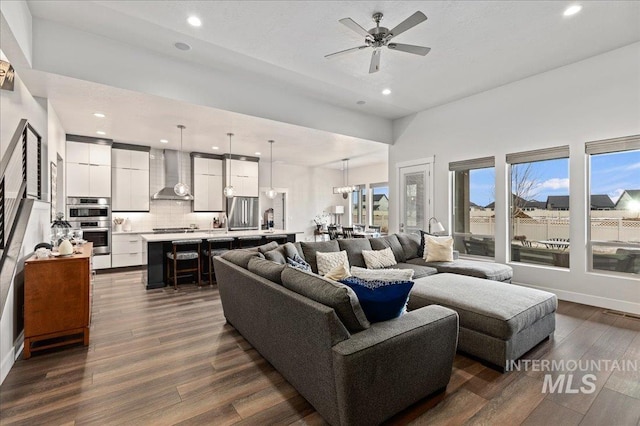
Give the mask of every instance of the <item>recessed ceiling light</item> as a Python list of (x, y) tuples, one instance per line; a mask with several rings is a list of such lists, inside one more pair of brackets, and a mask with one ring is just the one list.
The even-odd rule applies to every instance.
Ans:
[(196, 16), (190, 16), (187, 20), (188, 23), (192, 26), (196, 27), (200, 27), (202, 24), (201, 20)]
[(367, 103), (363, 100), (360, 100), (356, 102), (358, 106), (359, 105), (363, 105)]
[(391, 89), (385, 88), (387, 89), (383, 89), (382, 92), (383, 95), (387, 95), (391, 94)]
[(218, 150), (220, 148), (217, 146), (212, 146), (213, 151), (214, 150)]
[(576, 14), (581, 11), (582, 7), (582, 6), (578, 4), (574, 4), (566, 8), (563, 14), (565, 16), (571, 16)]
[(261, 152), (255, 152), (255, 155), (259, 156), (260, 154), (261, 156)]
[(187, 51), (191, 50), (191, 46), (189, 44), (182, 42), (176, 42), (174, 45), (177, 49), (183, 51)]
[(97, 112), (96, 111), (93, 115), (98, 118), (105, 118), (105, 114), (103, 113)]
[(165, 144), (169, 142), (167, 139), (161, 139), (160, 142)]
[(102, 131), (96, 131), (96, 134), (101, 135), (106, 135), (106, 132)]

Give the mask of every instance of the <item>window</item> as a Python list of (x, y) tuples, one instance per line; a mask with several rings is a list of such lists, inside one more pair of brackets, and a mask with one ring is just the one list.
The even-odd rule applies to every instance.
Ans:
[(453, 232), (455, 249), (464, 254), (471, 255), (489, 257), (493, 258), (495, 250), (495, 216), (494, 212), (495, 206), (495, 161), (494, 156), (480, 159), (450, 163), (449, 168), (453, 173), (454, 184), (453, 205)]
[(364, 226), (368, 223), (367, 219), (366, 198), (366, 189), (365, 185), (357, 185), (360, 189), (357, 191), (355, 191), (351, 194), (352, 198), (352, 225), (360, 225)]
[(603, 272), (630, 274), (640, 274), (640, 136), (626, 138), (622, 138), (586, 143), (586, 152), (589, 157), (590, 198), (589, 255), (590, 269)]
[(389, 196), (389, 191), (388, 182), (383, 183), (371, 184), (370, 186), (372, 194), (372, 216), (370, 225), (379, 226), (381, 233), (388, 233)]
[(570, 238), (570, 221), (569, 214), (570, 208), (569, 185), (569, 146), (564, 146), (507, 155), (507, 162), (510, 166), (509, 229), (511, 244), (511, 261), (524, 263), (569, 268)]

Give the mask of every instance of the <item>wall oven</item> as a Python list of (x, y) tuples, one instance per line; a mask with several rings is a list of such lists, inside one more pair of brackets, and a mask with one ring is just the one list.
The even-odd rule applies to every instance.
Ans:
[(83, 232), (83, 239), (93, 243), (93, 251), (94, 255), (103, 255), (110, 254), (111, 244), (111, 219), (110, 198), (95, 198), (69, 197), (67, 200), (67, 218), (69, 223), (73, 229), (81, 229)]

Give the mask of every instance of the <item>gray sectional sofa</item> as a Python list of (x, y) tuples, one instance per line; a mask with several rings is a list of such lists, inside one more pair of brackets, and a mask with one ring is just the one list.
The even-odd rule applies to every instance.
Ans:
[[(259, 248), (255, 251), (235, 250), (213, 260), (225, 317), (331, 424), (376, 424), (447, 385), (456, 348), (503, 369), (507, 362), (520, 357), (554, 332), (557, 300), (554, 294), (509, 284), (513, 273), (509, 266), (489, 262), (461, 260), (428, 263), (417, 256), (420, 243), (419, 235), (395, 234), (374, 239), (348, 239), (314, 243), (306, 242)], [(408, 313), (398, 318), (369, 325), (352, 289), (314, 274), (286, 266), (286, 258), (298, 253), (317, 272), (316, 253), (346, 250), (350, 266), (366, 267), (362, 250), (380, 250), (391, 247), (398, 264), (392, 268), (414, 269), (414, 285), (408, 300)]]
[(451, 375), (458, 334), (458, 316), (453, 310), (439, 306), (426, 306), (389, 321), (368, 324), (352, 292), (343, 291), (338, 304), (331, 303), (327, 294), (334, 289), (329, 287), (315, 298), (326, 303), (320, 303), (293, 290), (318, 288), (333, 285), (322, 277), (262, 259), (260, 253), (243, 250), (235, 250), (214, 259), (217, 281), (226, 319), (261, 355), (269, 361), (328, 422), (334, 425), (369, 425), (378, 424), (421, 399), (446, 388)]

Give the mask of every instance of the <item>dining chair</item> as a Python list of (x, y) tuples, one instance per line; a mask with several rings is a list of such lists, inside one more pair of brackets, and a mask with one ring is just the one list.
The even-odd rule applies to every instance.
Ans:
[(327, 228), (330, 240), (336, 240), (338, 237), (338, 233), (337, 226), (328, 226), (328, 228)]
[(354, 227), (342, 227), (342, 234), (343, 238), (348, 239), (354, 238)]

